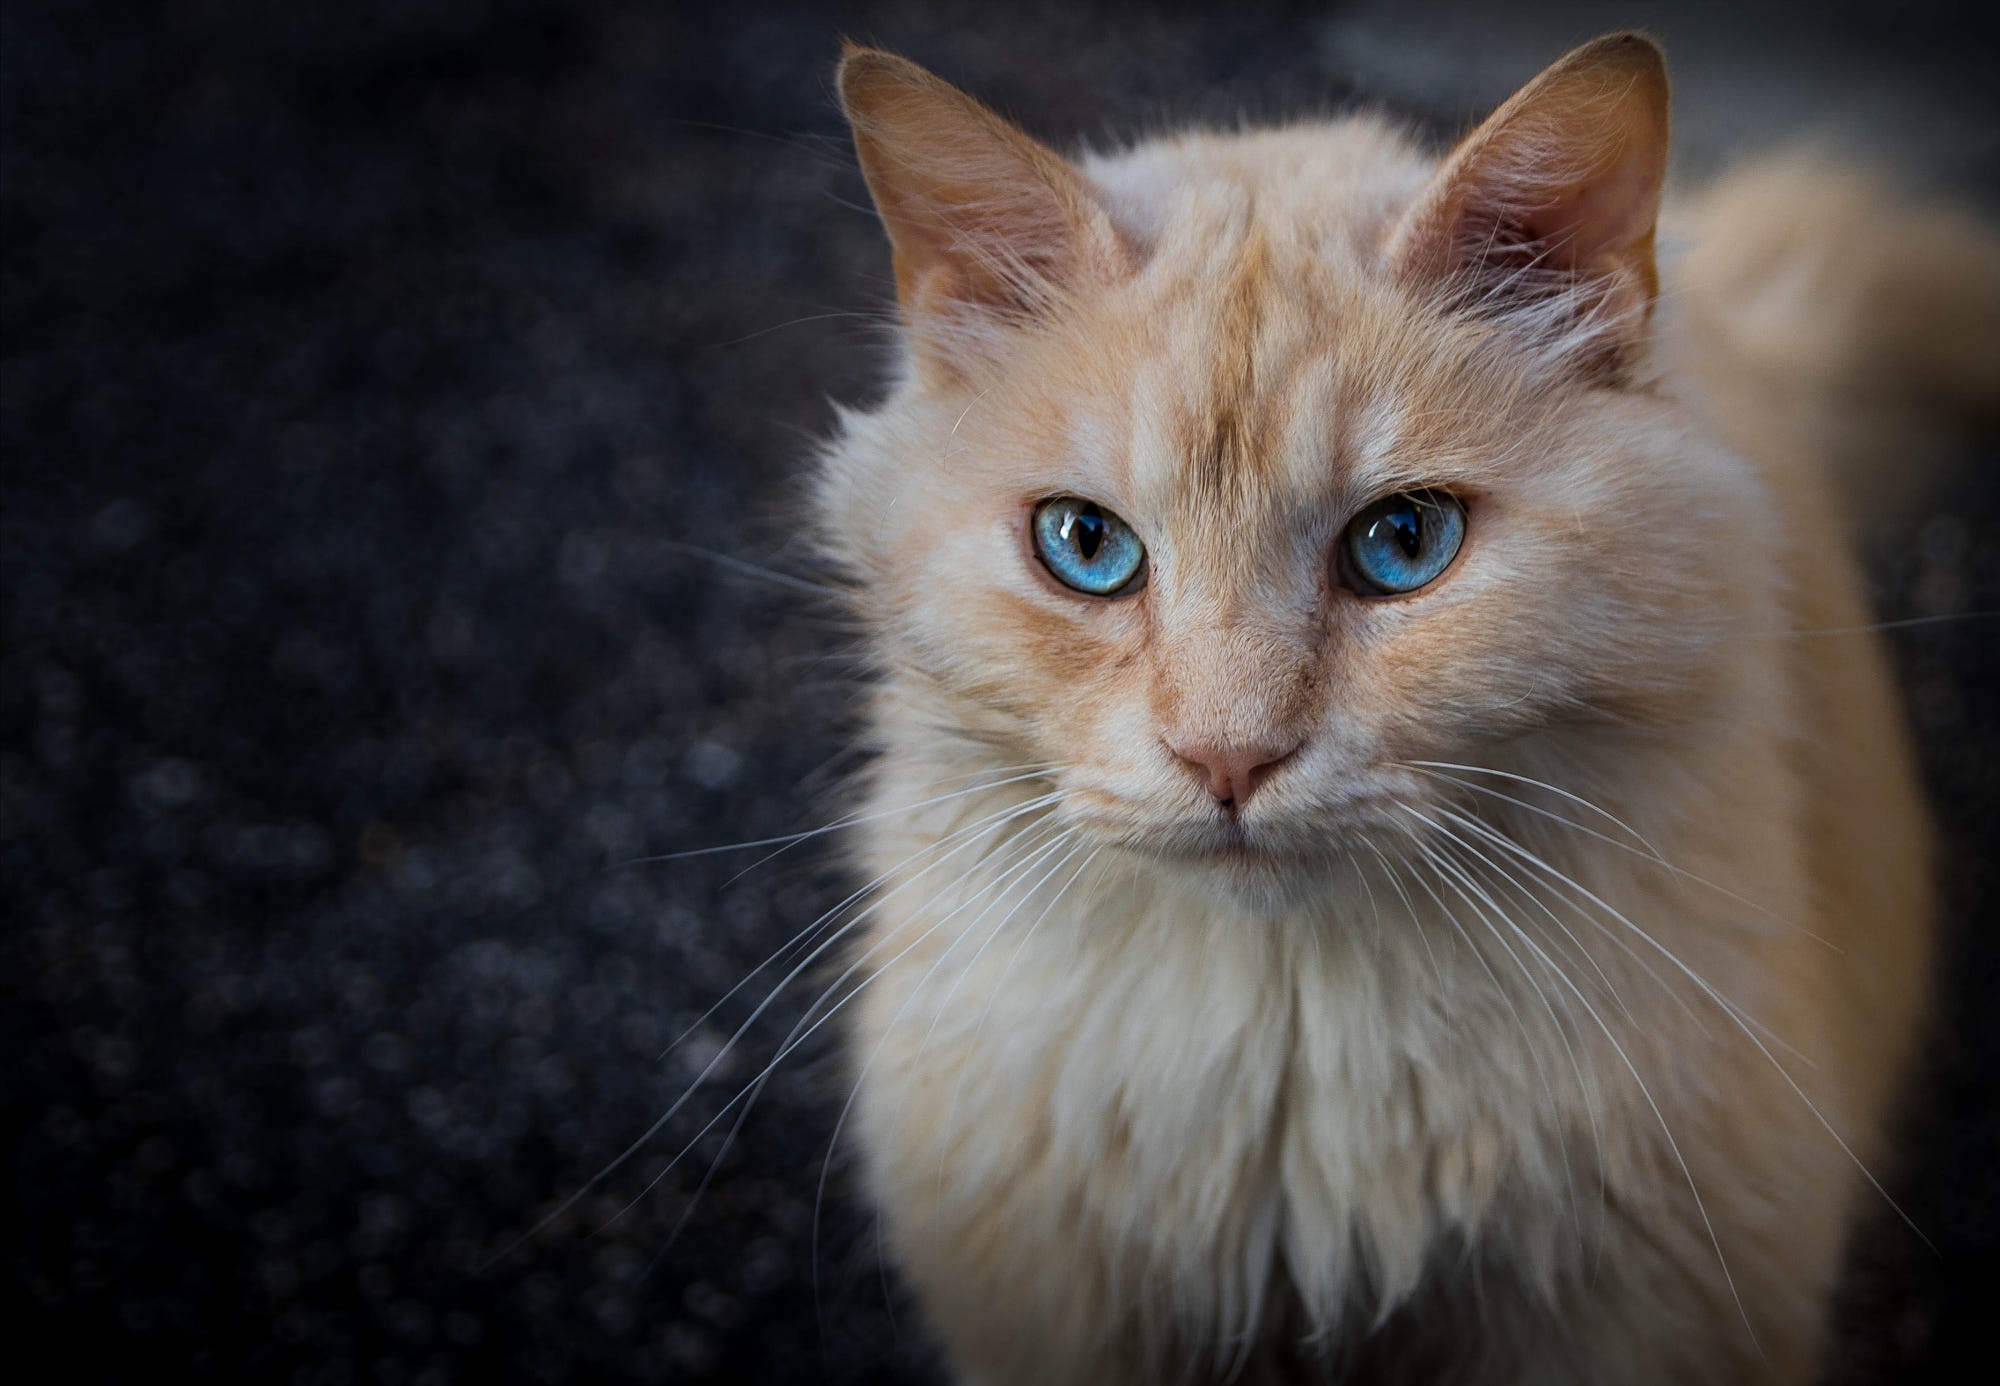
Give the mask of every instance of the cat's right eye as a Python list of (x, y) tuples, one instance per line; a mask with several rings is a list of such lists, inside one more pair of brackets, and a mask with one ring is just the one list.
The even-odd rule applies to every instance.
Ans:
[(1144, 567), (1145, 549), (1138, 537), (1122, 519), (1092, 502), (1075, 497), (1060, 497), (1040, 503), (1032, 514), (1031, 529), (1038, 558), (1056, 579), (1072, 589), (1093, 596), (1114, 596), (1136, 584)]

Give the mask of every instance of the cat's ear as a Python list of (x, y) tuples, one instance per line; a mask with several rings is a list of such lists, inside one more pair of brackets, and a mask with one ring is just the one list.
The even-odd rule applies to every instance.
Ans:
[(1129, 250), (1088, 181), (1074, 166), (964, 93), (907, 59), (849, 44), (845, 47), (838, 78), (841, 102), (853, 130), (861, 168), (892, 244), (897, 292), (914, 345), (924, 362), (954, 369), (991, 342), (994, 332), (1025, 323), (1092, 281), (1113, 281), (1130, 267)]
[(1662, 52), (1650, 37), (1631, 32), (1607, 35), (1576, 49), (1545, 70), (1459, 144), (1392, 234), (1386, 253), (1403, 281), (1443, 291), (1461, 309), (1516, 320), (1571, 347), (1587, 369), (1615, 371), (1639, 340), (1658, 290), (1653, 241), (1669, 142), (1669, 89)]

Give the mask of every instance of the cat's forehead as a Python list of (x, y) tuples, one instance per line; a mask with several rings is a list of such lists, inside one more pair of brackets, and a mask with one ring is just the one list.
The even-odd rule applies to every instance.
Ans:
[(1485, 450), (1491, 419), (1482, 417), (1483, 377), (1462, 370), (1404, 298), (1366, 261), (1330, 255), (1281, 226), (1251, 219), (1214, 238), (1204, 255), (1149, 267), (1121, 309), (1127, 319), (1108, 335), (1125, 346), (1125, 360), (1110, 373), (1112, 398), (1097, 431), (1120, 435), (1109, 457), (1118, 491), (1146, 511), (1192, 517), (1222, 508), (1308, 511), (1341, 506), (1401, 484), (1442, 482), (1442, 474), (1415, 475), (1413, 469), (1436, 468), (1459, 452)]
[(1125, 413), (1131, 424), (1124, 482), (1134, 495), (1160, 507), (1179, 497), (1192, 500), (1316, 489), (1328, 478), (1323, 460), (1302, 456), (1301, 444), (1322, 436), (1343, 402), (1363, 406), (1343, 376), (1335, 339), (1341, 304), (1329, 277), (1293, 247), (1273, 244), (1263, 228), (1251, 224), (1213, 246), (1202, 262), (1159, 267), (1140, 287), (1135, 311), (1151, 330), (1129, 336), (1142, 345), (1129, 364)]
[[(1041, 443), (1003, 450), (1010, 456), (1039, 452), (1050, 462), (1034, 485), (1073, 491), (1168, 529), (1186, 546), (1212, 530), (1217, 544), (1231, 542), (1215, 519), (1292, 525), (1335, 520), (1368, 499), (1406, 487), (1449, 484), (1499, 450), (1492, 372), (1468, 369), (1451, 323), (1421, 309), (1383, 267), (1382, 244), (1432, 172), (1432, 163), (1386, 126), (1360, 123), (1229, 136), (1188, 136), (1085, 164), (1139, 255), (1132, 276), (1095, 298), (1009, 382), (1026, 388), (998, 413)], [(994, 400), (983, 395), (973, 406), (983, 418)]]
[(1288, 238), (1316, 244), (1329, 256), (1366, 256), (1422, 188), (1436, 165), (1408, 137), (1388, 124), (1364, 117), (1331, 124), (1300, 124), (1277, 129), (1226, 134), (1194, 133), (1144, 144), (1116, 155), (1087, 158), (1082, 165), (1120, 227), (1145, 246), (1154, 262), (1204, 258), (1254, 218), (1268, 228), (1282, 228)]
[(1118, 485), (1134, 502), (1155, 510), (1208, 510), (1216, 503), (1310, 506), (1390, 484), (1415, 422), (1451, 412), (1458, 387), (1430, 335), (1381, 268), (1380, 246), (1429, 173), (1429, 164), (1400, 134), (1384, 125), (1360, 122), (1228, 137), (1197, 136), (1150, 146), (1088, 166), (1118, 220), (1143, 248), (1141, 267), (1078, 346), (1098, 362), (1119, 419), (1094, 422), (1099, 435), (1122, 423), (1123, 443), (1110, 456)]

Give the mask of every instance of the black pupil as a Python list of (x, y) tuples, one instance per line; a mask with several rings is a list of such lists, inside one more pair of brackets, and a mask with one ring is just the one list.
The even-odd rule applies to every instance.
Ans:
[(1393, 511), (1385, 518), (1392, 529), (1394, 537), (1406, 558), (1414, 559), (1420, 553), (1422, 545), (1422, 529), (1420, 513), (1414, 505), (1406, 505)]
[(1107, 527), (1101, 511), (1092, 503), (1083, 507), (1077, 514), (1072, 525), (1073, 541), (1080, 555), (1087, 561), (1093, 558), (1103, 542)]

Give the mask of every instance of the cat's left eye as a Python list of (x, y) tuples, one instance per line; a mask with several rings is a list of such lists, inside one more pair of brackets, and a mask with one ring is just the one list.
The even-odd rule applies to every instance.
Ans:
[(1346, 569), (1364, 595), (1382, 596), (1404, 594), (1428, 585), (1447, 569), (1463, 544), (1467, 520), (1462, 504), (1448, 493), (1422, 489), (1387, 497), (1362, 510), (1349, 525), (1342, 539)]
[(1037, 554), (1050, 573), (1069, 588), (1094, 596), (1114, 596), (1135, 585), (1141, 573), (1146, 552), (1140, 539), (1122, 519), (1094, 503), (1075, 497), (1060, 497), (1040, 503), (1032, 514), (1031, 529)]

